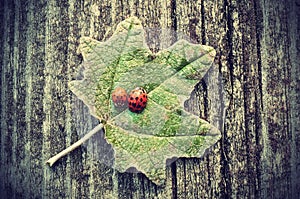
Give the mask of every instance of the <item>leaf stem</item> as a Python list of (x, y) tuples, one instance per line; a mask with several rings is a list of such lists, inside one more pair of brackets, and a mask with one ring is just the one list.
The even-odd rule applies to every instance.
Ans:
[(93, 129), (85, 135), (81, 139), (74, 143), (70, 146), (48, 160), (47, 160), (46, 164), (48, 163), (50, 167), (58, 160), (72, 151), (81, 145), (90, 138), (96, 133), (102, 129), (103, 129), (104, 125), (101, 123), (98, 125)]

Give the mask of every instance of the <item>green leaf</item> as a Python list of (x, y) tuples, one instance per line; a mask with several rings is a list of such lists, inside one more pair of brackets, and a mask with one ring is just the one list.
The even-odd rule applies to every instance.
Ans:
[[(134, 167), (145, 174), (150, 180), (159, 185), (163, 184), (165, 178), (166, 160), (176, 157), (201, 157), (204, 151), (220, 139), (220, 134), (219, 130), (207, 122), (185, 110), (184, 103), (189, 97), (195, 86), (211, 66), (215, 55), (215, 50), (211, 47), (202, 45), (192, 44), (184, 40), (180, 40), (170, 47), (154, 55), (148, 48), (144, 39), (144, 31), (139, 20), (135, 17), (131, 17), (120, 23), (112, 37), (107, 42), (102, 42), (86, 37), (81, 38), (79, 47), (84, 59), (84, 79), (71, 81), (69, 86), (72, 91), (89, 107), (91, 114), (105, 124), (105, 133), (107, 142), (111, 144), (115, 152), (115, 168), (121, 172), (125, 172), (129, 168)], [(128, 109), (121, 111), (114, 108), (111, 98), (112, 91), (117, 87), (122, 87), (128, 92), (138, 86), (146, 89), (148, 93), (148, 104), (142, 113), (132, 113)]]

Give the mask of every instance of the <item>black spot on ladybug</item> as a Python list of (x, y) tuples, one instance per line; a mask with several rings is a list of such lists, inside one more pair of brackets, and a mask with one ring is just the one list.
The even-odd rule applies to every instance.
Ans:
[(139, 104), (135, 107), (139, 109), (141, 108), (141, 105)]
[(129, 102), (129, 106), (130, 105), (133, 103)]
[(140, 102), (144, 101), (142, 100), (144, 99), (140, 98)]
[(132, 103), (132, 106), (135, 107), (136, 107), (136, 103)]
[(138, 97), (135, 97), (135, 100), (138, 100)]
[(146, 101), (145, 102), (144, 100), (143, 105), (146, 105)]
[(135, 98), (131, 97), (130, 96), (130, 100), (133, 100)]

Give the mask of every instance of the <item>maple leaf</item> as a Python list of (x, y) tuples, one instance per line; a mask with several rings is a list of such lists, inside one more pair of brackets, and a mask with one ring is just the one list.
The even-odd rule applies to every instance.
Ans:
[[(105, 42), (100, 42), (88, 37), (81, 37), (79, 49), (83, 56), (84, 74), (84, 79), (71, 81), (69, 85), (71, 90), (88, 106), (91, 114), (100, 120), (101, 125), (97, 130), (104, 126), (106, 139), (113, 147), (115, 154), (114, 168), (121, 172), (125, 172), (132, 167), (143, 173), (156, 184), (162, 185), (165, 180), (166, 161), (173, 158), (186, 157), (201, 157), (206, 149), (217, 142), (220, 138), (220, 133), (218, 129), (199, 117), (185, 110), (184, 103), (188, 99), (195, 86), (211, 66), (216, 52), (212, 47), (190, 43), (184, 40), (180, 40), (170, 47), (154, 55), (146, 45), (143, 28), (140, 21), (135, 17), (130, 17), (119, 24), (115, 32), (110, 39)], [(138, 114), (131, 112), (127, 109), (121, 111), (116, 109), (112, 103), (111, 94), (116, 87), (121, 87), (128, 91), (140, 86), (148, 91), (148, 102), (144, 111)]]

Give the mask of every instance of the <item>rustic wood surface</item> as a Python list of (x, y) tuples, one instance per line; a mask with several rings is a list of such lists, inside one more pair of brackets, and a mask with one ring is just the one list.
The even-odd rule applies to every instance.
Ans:
[[(300, 87), (300, 65), (299, 61), (300, 41), (300, 3), (296, 0), (261, 1), (207, 0), (190, 1), (186, 0), (154, 0), (148, 1), (140, 0), (114, 1), (102, 0), (85, 1), (65, 0), (6, 0), (0, 2), (0, 75), (1, 95), (0, 112), (1, 129), (0, 144), (0, 198), (182, 198), (300, 198), (300, 124)], [(224, 113), (224, 124), (218, 124), (223, 128), (222, 139), (201, 159), (180, 159), (167, 167), (167, 181), (165, 187), (158, 187), (147, 179), (143, 174), (119, 173), (103, 162), (98, 161), (99, 158), (111, 161), (112, 149), (103, 139), (103, 132), (98, 133), (92, 140), (60, 160), (51, 168), (45, 164), (46, 160), (80, 138), (98, 123), (89, 113), (87, 107), (72, 94), (67, 85), (70, 80), (76, 78), (82, 58), (77, 51), (80, 36), (89, 36), (101, 41), (108, 39), (120, 21), (132, 15), (140, 17), (144, 27), (152, 27), (147, 36), (151, 48), (155, 53), (163, 45), (174, 42), (178, 35), (163, 41), (153, 39), (153, 33), (158, 30), (169, 29), (183, 33), (198, 43), (213, 46), (217, 52), (214, 67), (222, 76), (223, 87), (218, 96), (223, 96), (218, 103), (228, 107)], [(207, 106), (206, 97), (216, 95), (202, 82), (199, 87), (198, 98), (200, 106), (199, 115), (209, 120), (213, 120), (214, 111)]]

